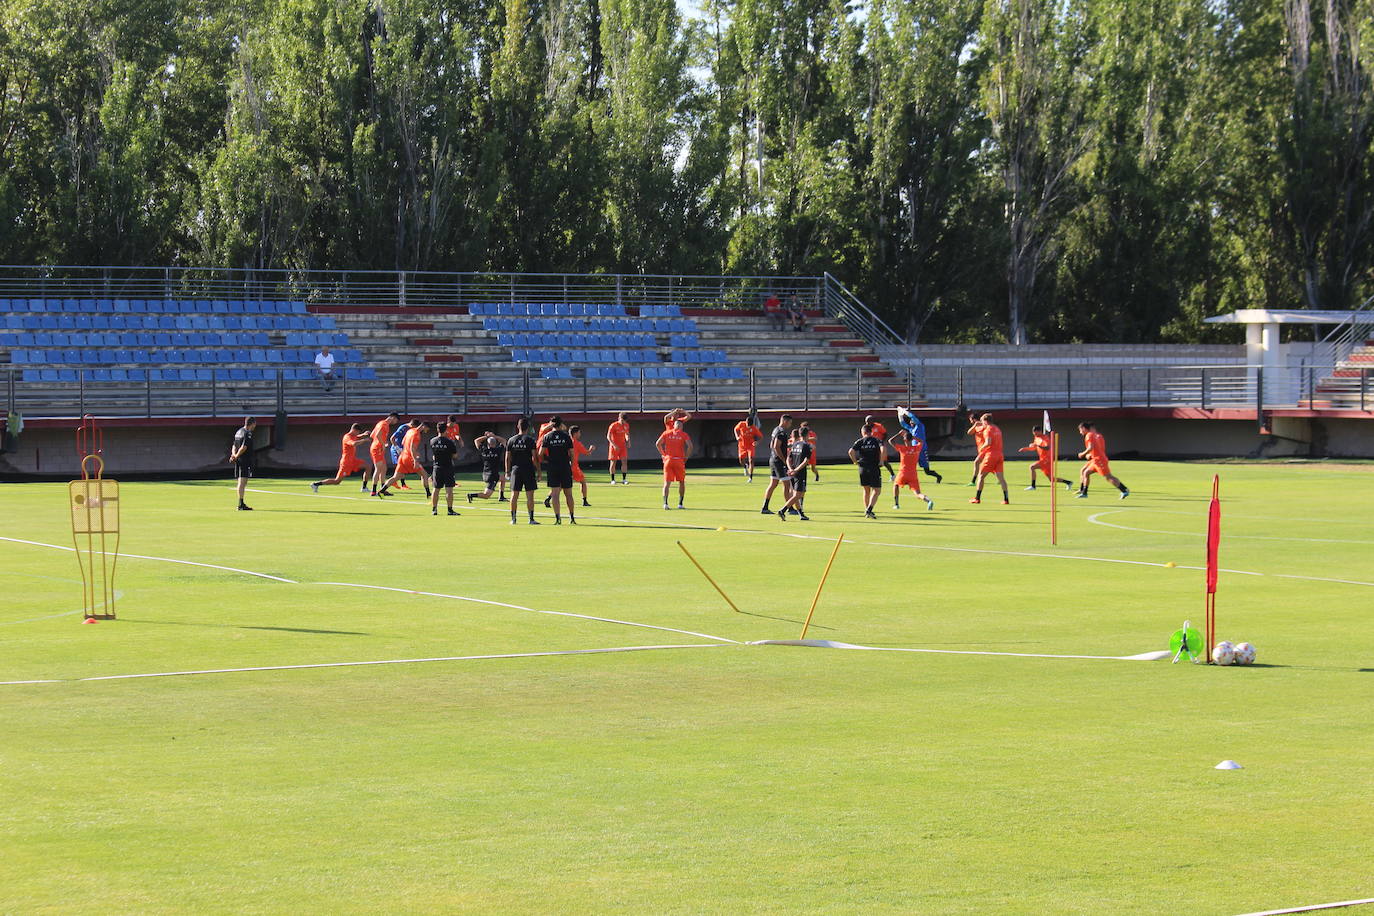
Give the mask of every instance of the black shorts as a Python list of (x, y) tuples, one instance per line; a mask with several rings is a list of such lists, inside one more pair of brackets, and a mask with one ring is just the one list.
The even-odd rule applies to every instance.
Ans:
[(770, 460), (770, 478), (777, 480), (786, 480), (790, 476), (787, 472), (786, 463), (774, 458)]
[(433, 470), (433, 486), (435, 489), (452, 487), (455, 486), (455, 479), (452, 467), (444, 468), (435, 466)]
[(868, 468), (860, 467), (859, 472), (859, 481), (861, 486), (866, 487), (881, 488), (882, 484), (881, 467)]
[(795, 492), (805, 492), (807, 488), (807, 474), (805, 469), (802, 471), (790, 477), (790, 482)]
[(573, 478), (571, 466), (563, 469), (555, 469), (551, 468), (546, 471), (546, 477), (548, 486), (552, 489), (569, 489), (573, 487)]
[(247, 478), (253, 477), (253, 466), (248, 464), (234, 463), (234, 479)]
[(493, 468), (483, 469), (482, 480), (487, 489), (492, 490), (497, 489), (504, 474), (500, 469)]
[(535, 470), (531, 467), (512, 467), (510, 484), (512, 492), (535, 491), (539, 488)]

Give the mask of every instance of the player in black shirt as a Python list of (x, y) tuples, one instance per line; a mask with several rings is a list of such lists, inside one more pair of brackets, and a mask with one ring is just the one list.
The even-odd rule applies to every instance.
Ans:
[(796, 509), (800, 519), (804, 521), (810, 521), (802, 506), (807, 486), (807, 476), (809, 461), (813, 448), (807, 439), (805, 426), (792, 430), (792, 436), (788, 451), (787, 470), (792, 482), (792, 493), (784, 507), (777, 512), (779, 519), (785, 521), (789, 509)]
[(865, 517), (877, 519), (873, 509), (881, 493), (882, 485), (881, 468), (886, 458), (886, 450), (882, 441), (873, 436), (874, 428), (873, 423), (865, 423), (862, 429), (862, 437), (853, 443), (848, 453), (850, 458), (859, 468), (860, 484), (863, 490), (865, 509)]
[(529, 419), (521, 417), (517, 422), (517, 434), (506, 442), (505, 471), (511, 486), (510, 513), (512, 526), (516, 523), (519, 494), (523, 491), (526, 495), (529, 524), (539, 524), (534, 517), (534, 494), (538, 487), (537, 476), (539, 457), (536, 440), (529, 432)]
[(453, 460), (458, 448), (456, 441), (447, 434), (448, 423), (442, 421), (437, 424), (437, 435), (429, 441), (432, 462), (433, 486), (431, 497), (432, 515), (438, 515), (437, 507), (440, 490), (446, 490), (447, 514), (451, 516), (460, 515), (453, 509), (453, 493), (455, 482)]
[(486, 431), (473, 442), (482, 461), (482, 479), (486, 490), (482, 493), (468, 492), (467, 499), (470, 504), (476, 498), (489, 499), (500, 488), (499, 500), (505, 502), (505, 463), (506, 441), (491, 431)]
[(770, 481), (765, 493), (761, 514), (771, 514), (769, 502), (773, 493), (780, 483), (784, 486), (784, 499), (791, 501), (792, 487), (787, 470), (787, 452), (793, 417), (789, 414), (782, 414), (779, 420), (779, 425), (773, 430), (770, 440)]
[(253, 435), (257, 420), (253, 417), (246, 417), (243, 425), (234, 435), (229, 459), (234, 468), (238, 501), (237, 510), (251, 511), (251, 507), (247, 506), (244, 500), (246, 486), (255, 466), (255, 453), (253, 447)]
[[(541, 448), (547, 483), (551, 491), (550, 497), (555, 517), (555, 525), (561, 525), (559, 502), (560, 496), (566, 503), (571, 524), (576, 524), (572, 491), (573, 484), (572, 457), (574, 442), (560, 416), (555, 416), (550, 419), (554, 426), (543, 438)], [(549, 506), (550, 500), (545, 501)]]

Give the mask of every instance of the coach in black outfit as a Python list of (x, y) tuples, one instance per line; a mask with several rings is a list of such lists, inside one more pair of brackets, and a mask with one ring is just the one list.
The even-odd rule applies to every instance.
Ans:
[(247, 506), (244, 500), (246, 486), (255, 466), (255, 454), (253, 446), (253, 435), (256, 425), (256, 418), (246, 416), (243, 426), (234, 433), (229, 460), (233, 466), (238, 499), (237, 510), (250, 511), (251, 507)]

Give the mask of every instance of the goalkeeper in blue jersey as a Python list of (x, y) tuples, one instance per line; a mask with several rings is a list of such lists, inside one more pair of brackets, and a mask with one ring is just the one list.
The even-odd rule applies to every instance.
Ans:
[(920, 441), (922, 445), (919, 461), (919, 467), (926, 474), (935, 478), (937, 483), (941, 483), (943, 478), (939, 473), (932, 470), (929, 461), (930, 450), (924, 423), (915, 414), (905, 407), (898, 407), (896, 412), (899, 424), (909, 435), (911, 439)]

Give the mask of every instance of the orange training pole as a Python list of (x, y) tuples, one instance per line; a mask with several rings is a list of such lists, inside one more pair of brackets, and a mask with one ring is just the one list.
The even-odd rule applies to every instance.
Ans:
[(838, 538), (825, 568), (809, 610), (800, 638), (804, 640), (813, 615), (819, 601), (820, 596), (845, 534), (841, 533)]

